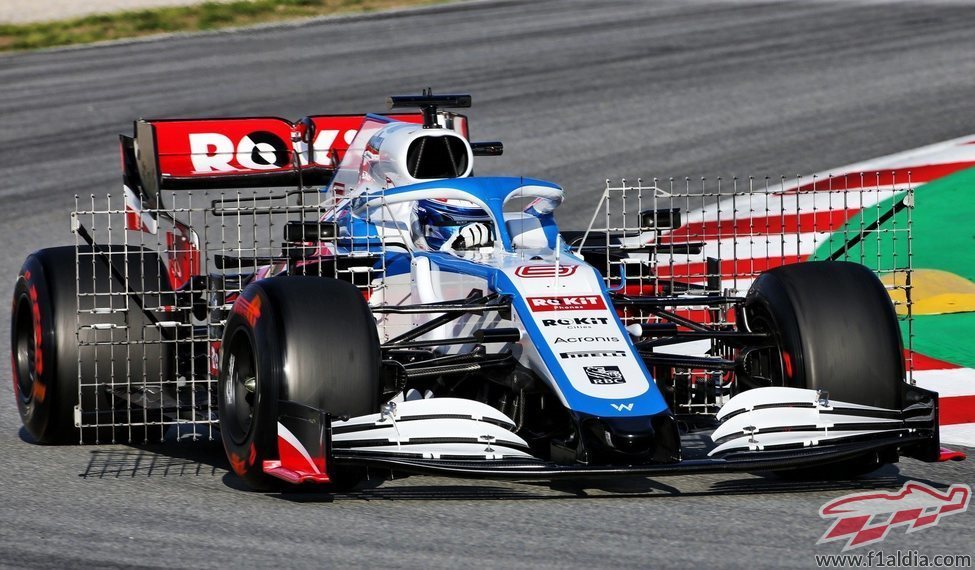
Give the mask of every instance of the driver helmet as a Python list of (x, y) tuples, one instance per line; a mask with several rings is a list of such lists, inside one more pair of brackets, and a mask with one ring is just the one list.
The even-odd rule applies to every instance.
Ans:
[(462, 228), (474, 223), (480, 223), (487, 227), (493, 234), (493, 224), (487, 212), (481, 208), (469, 206), (470, 202), (453, 200), (433, 200), (426, 199), (418, 201), (416, 211), (420, 229), (429, 247), (436, 250), (441, 249), (445, 243), (449, 243)]

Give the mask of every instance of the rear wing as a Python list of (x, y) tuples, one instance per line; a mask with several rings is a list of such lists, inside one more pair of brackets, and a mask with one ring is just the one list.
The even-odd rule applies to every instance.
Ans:
[[(285, 119), (272, 117), (153, 120), (135, 121), (133, 137), (120, 135), (120, 145), (125, 203), (126, 229), (154, 234), (164, 229), (168, 246), (166, 256), (173, 286), (179, 288), (200, 271), (200, 240), (191, 228), (165, 210), (160, 195), (161, 190), (195, 190), (282, 187), (302, 188), (328, 185), (367, 115), (319, 115), (306, 117), (294, 123)], [(443, 119), (447, 126), (467, 137), (467, 118), (461, 115), (444, 114)], [(392, 120), (421, 124), (424, 119), (422, 113), (387, 114)], [(167, 223), (159, 224), (161, 216)]]
[[(321, 115), (307, 117), (295, 123), (282, 118), (266, 117), (176, 120), (140, 120), (135, 122), (134, 137), (120, 136), (124, 183), (150, 204), (155, 204), (160, 190), (178, 190), (291, 186), (316, 186), (328, 184), (364, 119), (365, 115)], [(424, 117), (419, 113), (388, 115), (398, 121), (421, 123)], [(458, 122), (466, 135), (466, 117), (457, 116)]]

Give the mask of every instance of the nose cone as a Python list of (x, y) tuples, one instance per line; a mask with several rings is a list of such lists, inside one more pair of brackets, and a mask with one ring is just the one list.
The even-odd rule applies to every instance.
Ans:
[(612, 463), (667, 463), (680, 461), (679, 434), (675, 420), (668, 412), (649, 416), (611, 418), (599, 417), (590, 417), (582, 421), (582, 429), (585, 446), (596, 459)]

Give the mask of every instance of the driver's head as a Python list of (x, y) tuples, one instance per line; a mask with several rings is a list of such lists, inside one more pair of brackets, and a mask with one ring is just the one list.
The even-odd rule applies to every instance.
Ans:
[(417, 203), (417, 216), (420, 228), (430, 249), (470, 249), (492, 244), (493, 240), (493, 224), (489, 215), (481, 208), (462, 206), (438, 200), (422, 200)]

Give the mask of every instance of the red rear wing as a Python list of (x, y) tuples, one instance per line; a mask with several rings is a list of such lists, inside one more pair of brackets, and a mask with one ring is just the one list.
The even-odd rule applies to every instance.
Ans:
[[(142, 188), (151, 197), (163, 189), (179, 190), (184, 189), (283, 186), (302, 184), (307, 186), (327, 184), (365, 119), (365, 115), (321, 115), (308, 117), (296, 123), (273, 117), (176, 120), (140, 120), (135, 123), (134, 155)], [(387, 115), (397, 121), (422, 123), (422, 113)], [(459, 123), (466, 133), (466, 119), (458, 115)], [(127, 142), (123, 138), (123, 152)]]

